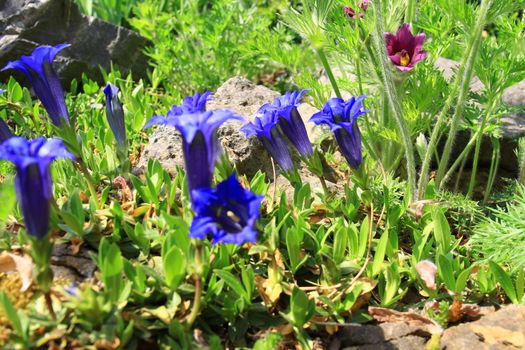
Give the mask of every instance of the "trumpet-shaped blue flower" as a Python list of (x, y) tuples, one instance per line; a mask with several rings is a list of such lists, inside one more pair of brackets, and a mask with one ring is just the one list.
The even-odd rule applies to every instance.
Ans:
[(52, 197), (52, 180), (49, 167), (52, 161), (58, 158), (74, 158), (60, 139), (52, 138), (47, 140), (43, 137), (31, 140), (28, 140), (22, 137), (11, 137), (0, 145), (0, 159), (12, 162), (16, 167), (17, 171), (15, 179), (15, 186), (18, 200), (25, 222), (28, 234), (39, 239), (43, 238), (48, 232), (49, 221), (50, 201)]
[(327, 124), (334, 133), (341, 152), (351, 167), (357, 169), (363, 161), (362, 154), (361, 135), (356, 120), (359, 116), (370, 111), (363, 108), (362, 101), (366, 96), (362, 95), (357, 98), (353, 97), (347, 101), (340, 98), (332, 98), (326, 103), (321, 111), (313, 115), (310, 120), (316, 124)]
[(125, 150), (127, 149), (127, 140), (125, 126), (124, 116), (124, 112), (121, 104), (117, 94), (119, 90), (118, 87), (110, 83), (108, 83), (104, 89), (104, 93), (106, 97), (106, 116), (110, 127), (113, 133), (118, 146), (120, 149)]
[(35, 49), (30, 56), (21, 56), (20, 60), (10, 62), (1, 70), (16, 69), (24, 73), (28, 78), (37, 96), (41, 101), (48, 113), (52, 121), (56, 126), (60, 126), (63, 118), (69, 124), (69, 117), (65, 102), (63, 90), (59, 79), (55, 71), (52, 66), (53, 61), (58, 52), (69, 46), (68, 44), (61, 44), (54, 46), (40, 46)]
[(213, 244), (220, 243), (231, 243), (240, 245), (246, 242), (255, 242), (257, 238), (257, 232), (255, 228), (255, 224), (259, 217), (260, 204), (265, 197), (255, 194), (248, 189), (244, 189), (233, 174), (229, 178), (218, 184), (216, 188), (203, 188), (194, 190), (192, 194), (192, 203), (196, 216), (193, 220), (190, 229), (190, 236), (194, 238), (204, 239), (207, 234), (212, 234)]
[(279, 165), (286, 173), (294, 169), (293, 162), (285, 141), (277, 126), (279, 121), (278, 112), (275, 108), (270, 108), (261, 111), (255, 118), (253, 122), (248, 123), (239, 129), (249, 137), (255, 135), (262, 143), (269, 154)]
[(189, 190), (191, 194), (194, 189), (211, 186), (215, 164), (220, 154), (220, 145), (218, 141), (217, 130), (223, 123), (230, 119), (235, 120), (243, 121), (244, 118), (228, 110), (223, 110), (205, 111), (204, 107), (210, 93), (205, 93), (202, 95), (198, 94), (190, 98), (186, 98), (181, 106), (174, 105), (165, 117), (160, 115), (152, 117), (145, 127), (145, 129), (155, 124), (171, 126), (177, 128), (181, 133), (183, 140), (183, 152)]
[(259, 109), (259, 113), (264, 114), (266, 111), (275, 110), (279, 119), (279, 124), (284, 134), (290, 141), (302, 157), (309, 157), (313, 155), (313, 149), (308, 136), (305, 125), (297, 108), (300, 104), (303, 97), (308, 91), (308, 89), (304, 90), (288, 92), (284, 95), (276, 98), (273, 104), (265, 104)]
[[(0, 143), (1, 143), (13, 136), (13, 135), (9, 127), (5, 121), (1, 118), (0, 119)], [(5, 91), (6, 90), (0, 89), (0, 94), (4, 93)]]

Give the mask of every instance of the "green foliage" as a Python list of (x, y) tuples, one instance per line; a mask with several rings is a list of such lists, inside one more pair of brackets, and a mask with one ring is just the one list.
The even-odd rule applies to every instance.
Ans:
[[(258, 242), (237, 246), (190, 239), (188, 234), (193, 215), (183, 168), (165, 170), (158, 161), (149, 161), (142, 172), (122, 172), (105, 116), (102, 87), (87, 78), (72, 82), (66, 101), (76, 125), (61, 134), (85, 165), (57, 161), (52, 168), (54, 199), (51, 226), (53, 240), (90, 250), (98, 269), (94, 277), (77, 286), (52, 286), (57, 321), (51, 321), (38, 294), (26, 309), (16, 309), (5, 294), (0, 292), (0, 307), (7, 316), (11, 330), (9, 345), (20, 348), (43, 347), (47, 339), (40, 334), (60, 330), (63, 346), (91, 347), (118, 343), (120, 348), (137, 348), (146, 344), (164, 349), (223, 348), (275, 349), (297, 341), (303, 348), (312, 348), (312, 339), (337, 323), (366, 322), (368, 305), (405, 309), (434, 299), (440, 307), (429, 316), (447, 325), (449, 308), (455, 302), (524, 302), (524, 237), (525, 187), (513, 183), (494, 200), (506, 206), (489, 209), (460, 194), (445, 191), (433, 180), (414, 202), (416, 191), (407, 184), (406, 140), (418, 144), (417, 168), (426, 158), (431, 135), (436, 128), (442, 141), (447, 136), (453, 103), (459, 100), (454, 81), (447, 81), (433, 63), (439, 56), (461, 60), (472, 39), (471, 29), (476, 23), (477, 4), (458, 1), (419, 1), (413, 22), (413, 33), (424, 31), (430, 39), (424, 43), (429, 56), (404, 77), (392, 68), (384, 53), (382, 28), (396, 32), (406, 12), (406, 1), (374, 1), (362, 18), (349, 19), (337, 1), (311, 0), (300, 2), (276, 1), (81, 1), (84, 11), (117, 23), (128, 24), (153, 42), (147, 50), (152, 66), (150, 81), (134, 81), (113, 69), (102, 76), (120, 87), (130, 145), (131, 162), (135, 163), (148, 136), (142, 127), (151, 116), (163, 113), (192, 91), (213, 90), (232, 75), (240, 74), (283, 90), (292, 84), (310, 89), (311, 103), (320, 108), (337, 88), (352, 95), (367, 94), (366, 106), (372, 112), (359, 119), (366, 161), (357, 170), (348, 168), (328, 138), (313, 140), (323, 153), (316, 167), (331, 165), (339, 182), (325, 194), (307, 182), (284, 191), (270, 182), (271, 175), (259, 170), (252, 178), (240, 177), (242, 185), (265, 197), (258, 226)], [(486, 88), (476, 93), (467, 92), (460, 129), (471, 129), (470, 149), (453, 161), (458, 167), (474, 148), (481, 134), (488, 134), (497, 149), (500, 117), (509, 110), (501, 104), (502, 89), (523, 79), (523, 17), (513, 4), (495, 1), (488, 11), (487, 35), (481, 40), (476, 63), (470, 66)], [(30, 91), (11, 78), (0, 96), (0, 115), (18, 135), (29, 137), (56, 135), (41, 104), (32, 99)], [(21, 213), (16, 207), (12, 168), (0, 163), (3, 180), (0, 188), (2, 233), (0, 247), (4, 250), (27, 246)], [(425, 260), (436, 267), (433, 286), (426, 283), (415, 266)], [(215, 183), (229, 176), (234, 167), (223, 156), (214, 177)], [(320, 66), (333, 73), (333, 82), (319, 80)], [(433, 151), (430, 164), (439, 165), (442, 155)], [(437, 128), (436, 119), (442, 113), (446, 122)], [(399, 116), (403, 118), (406, 135), (400, 131)], [(343, 4), (357, 8), (359, 0)], [(455, 175), (456, 169), (449, 170), (448, 179)]]
[(499, 264), (509, 266), (513, 273), (525, 267), (525, 238), (523, 232), (525, 232), (524, 221), (525, 199), (525, 187), (522, 185), (516, 185), (514, 194), (508, 203), (501, 207), (490, 209), (492, 215), (487, 217), (474, 227), (473, 233), (469, 241), (469, 246), (479, 261), (485, 263), (492, 261)]

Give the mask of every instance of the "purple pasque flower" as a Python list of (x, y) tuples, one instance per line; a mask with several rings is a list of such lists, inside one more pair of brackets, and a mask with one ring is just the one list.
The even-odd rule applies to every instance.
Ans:
[(291, 171), (294, 167), (292, 159), (285, 140), (278, 128), (279, 118), (277, 109), (267, 109), (262, 111), (260, 110), (253, 122), (250, 122), (241, 127), (240, 131), (244, 132), (247, 137), (253, 136), (255, 135), (260, 140), (267, 151), (270, 155), (285, 172)]
[(16, 69), (24, 73), (28, 78), (35, 92), (47, 111), (54, 125), (60, 126), (63, 118), (69, 124), (69, 116), (65, 102), (64, 96), (64, 92), (57, 74), (53, 68), (52, 63), (56, 55), (62, 50), (71, 45), (65, 44), (60, 44), (55, 46), (40, 46), (34, 49), (31, 56), (21, 56), (20, 60), (8, 62), (2, 70), (12, 69)]
[(152, 117), (145, 127), (145, 129), (155, 124), (171, 126), (177, 128), (181, 133), (183, 140), (183, 152), (189, 190), (191, 194), (194, 189), (211, 186), (215, 164), (220, 154), (220, 145), (218, 140), (217, 131), (220, 125), (229, 120), (234, 120), (243, 121), (244, 118), (228, 110), (224, 110), (204, 111), (205, 105), (209, 93), (205, 93), (201, 95), (197, 94), (190, 98), (186, 98), (181, 106), (174, 105), (166, 116), (159, 115)]
[(278, 123), (282, 131), (294, 146), (301, 156), (308, 158), (313, 155), (313, 149), (308, 136), (305, 125), (298, 111), (298, 108), (304, 95), (310, 90), (306, 89), (299, 91), (294, 91), (288, 92), (284, 95), (276, 98), (272, 104), (266, 104), (261, 107), (258, 112), (259, 114), (263, 114), (274, 109), (279, 119)]
[(413, 69), (416, 63), (422, 60), (426, 57), (427, 53), (422, 47), (426, 37), (425, 33), (421, 33), (414, 36), (411, 32), (411, 25), (404, 23), (399, 29), (395, 35), (392, 33), (384, 33), (387, 51), (390, 59), (396, 67), (398, 69), (402, 71), (409, 71)]
[(356, 120), (359, 116), (370, 111), (363, 108), (362, 101), (366, 96), (363, 95), (356, 98), (354, 97), (346, 101), (340, 98), (332, 98), (326, 103), (321, 111), (313, 115), (310, 120), (318, 125), (323, 124), (327, 124), (334, 133), (337, 142), (341, 152), (351, 167), (357, 169), (363, 161), (362, 154), (361, 135)]
[(228, 178), (221, 182), (214, 188), (202, 188), (194, 190), (192, 194), (192, 205), (196, 215), (190, 227), (190, 237), (204, 239), (207, 234), (211, 234), (214, 244), (221, 243), (231, 243), (240, 245), (246, 242), (255, 242), (257, 238), (257, 232), (255, 228), (255, 224), (259, 217), (260, 206), (264, 196), (254, 194), (248, 189), (244, 189), (237, 180), (234, 173)]
[[(348, 6), (344, 6), (343, 9), (343, 10), (350, 18), (354, 18), (355, 16), (355, 12), (352, 8)], [(369, 0), (363, 0), (363, 1), (359, 6), (364, 12), (367, 8)], [(363, 18), (364, 14), (363, 12), (359, 12), (358, 16)]]
[[(0, 119), (0, 144), (6, 140), (13, 136), (13, 135), (9, 127), (5, 121), (1, 118)], [(0, 94), (4, 93), (5, 91), (6, 90), (0, 89)]]
[(104, 89), (104, 93), (106, 97), (106, 115), (109, 126), (113, 133), (118, 146), (122, 150), (127, 150), (127, 140), (125, 127), (124, 112), (122, 106), (118, 97), (118, 87), (110, 83), (108, 83)]
[(15, 185), (18, 201), (25, 221), (27, 233), (30, 235), (39, 239), (43, 238), (48, 232), (49, 221), (50, 201), (52, 197), (52, 180), (50, 172), (50, 163), (57, 158), (74, 158), (60, 139), (56, 138), (45, 139), (44, 137), (28, 140), (22, 137), (11, 137), (0, 145), (0, 159), (12, 162), (15, 166), (17, 170), (15, 178)]

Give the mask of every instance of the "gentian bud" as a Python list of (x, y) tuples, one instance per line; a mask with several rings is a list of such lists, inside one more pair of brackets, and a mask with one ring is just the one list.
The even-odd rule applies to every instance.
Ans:
[(54, 46), (40, 46), (34, 49), (31, 56), (21, 56), (20, 60), (10, 62), (1, 70), (16, 69), (24, 73), (28, 78), (35, 92), (47, 111), (54, 125), (60, 126), (63, 118), (69, 124), (69, 117), (65, 102), (64, 93), (59, 79), (55, 71), (52, 66), (53, 61), (58, 52), (69, 46), (68, 44), (61, 44)]
[(268, 104), (264, 105), (259, 109), (258, 113), (263, 114), (272, 110), (275, 110), (279, 119), (278, 124), (286, 137), (287, 137), (299, 153), (302, 156), (307, 158), (313, 155), (313, 149), (308, 137), (305, 125), (297, 109), (301, 102), (301, 100), (308, 90), (288, 92), (284, 95), (276, 98), (273, 104)]
[(253, 122), (249, 122), (240, 129), (248, 137), (255, 135), (260, 140), (267, 151), (270, 155), (285, 172), (291, 172), (294, 168), (293, 162), (285, 141), (277, 126), (279, 121), (278, 112), (276, 109), (267, 109), (259, 112), (263, 114), (259, 114), (255, 117)]
[(127, 140), (125, 127), (124, 112), (121, 104), (118, 98), (118, 94), (119, 88), (109, 82), (104, 89), (104, 93), (106, 97), (106, 115), (109, 126), (113, 133), (118, 146), (122, 153), (127, 151)]
[(47, 234), (49, 223), (50, 201), (52, 197), (52, 180), (49, 167), (52, 161), (58, 158), (74, 158), (60, 139), (52, 138), (47, 140), (43, 137), (31, 140), (28, 140), (22, 137), (11, 137), (0, 145), (0, 159), (12, 162), (16, 167), (17, 171), (15, 179), (15, 186), (18, 200), (25, 221), (27, 233), (31, 236), (41, 239)]

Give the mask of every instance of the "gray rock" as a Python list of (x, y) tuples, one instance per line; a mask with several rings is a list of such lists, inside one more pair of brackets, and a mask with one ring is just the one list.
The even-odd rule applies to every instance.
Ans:
[[(251, 177), (259, 170), (263, 170), (271, 176), (272, 172), (271, 160), (264, 148), (256, 137), (248, 138), (239, 130), (243, 123), (234, 121), (226, 123), (218, 129), (218, 135), (222, 146), (228, 157), (239, 173)], [(270, 103), (280, 94), (261, 85), (256, 85), (244, 78), (234, 77), (225, 82), (214, 95), (214, 99), (207, 104), (208, 110), (217, 109), (229, 109), (244, 116), (247, 121), (252, 121), (259, 107), (266, 103)], [(181, 145), (182, 141), (180, 134), (172, 127), (158, 127), (151, 135), (139, 161), (138, 168), (144, 169), (149, 159), (158, 160), (170, 173), (174, 174), (176, 166), (183, 166), (183, 161)], [(306, 104), (302, 104), (299, 109), (305, 121), (318, 110)], [(307, 123), (307, 129), (311, 138), (319, 136), (318, 130)]]
[(506, 89), (503, 94), (502, 98), (503, 102), (509, 106), (517, 109), (517, 111), (501, 118), (502, 124), (502, 129), (504, 137), (511, 139), (516, 139), (525, 135), (525, 80), (517, 84)]
[[(4, 66), (8, 61), (18, 59), (23, 55), (29, 55), (36, 46), (43, 45), (55, 45), (61, 43), (68, 43), (72, 46), (64, 50), (57, 59), (55, 66), (63, 82), (67, 85), (73, 78), (80, 79), (83, 73), (100, 83), (104, 82), (99, 67), (109, 70), (111, 61), (125, 75), (132, 71), (134, 78), (147, 78), (148, 59), (142, 51), (149, 42), (135, 32), (129, 30), (80, 13), (78, 6), (71, 0), (1, 0), (0, 5), (0, 62), (0, 67)], [(9, 70), (0, 73), (0, 81), (6, 81), (10, 75), (16, 74), (18, 78), (23, 79), (22, 74)]]
[[(450, 82), (456, 74), (460, 64), (459, 62), (449, 59), (438, 57), (435, 62), (434, 65), (435, 68), (441, 71), (445, 79)], [(484, 86), (478, 77), (474, 76), (470, 83), (470, 90), (473, 92), (478, 93), (482, 92)]]
[(478, 321), (462, 324), (458, 326), (446, 329), (441, 339), (441, 348), (449, 350), (472, 349), (492, 349), (496, 350), (511, 349), (525, 349), (525, 305), (510, 305), (504, 307), (498, 311), (483, 317)]
[(424, 349), (427, 342), (431, 335), (426, 331), (416, 326), (403, 323), (383, 323), (379, 325), (347, 325), (343, 326), (335, 338), (329, 349), (334, 350), (342, 349), (346, 350), (399, 349), (413, 349), (415, 350)]
[(93, 277), (94, 273), (97, 268), (90, 255), (87, 249), (83, 247), (75, 254), (71, 251), (71, 246), (67, 244), (62, 244), (54, 246), (54, 247), (51, 259), (51, 264), (53, 265), (53, 269), (60, 275), (69, 276), (77, 276), (76, 280), (80, 280)]

